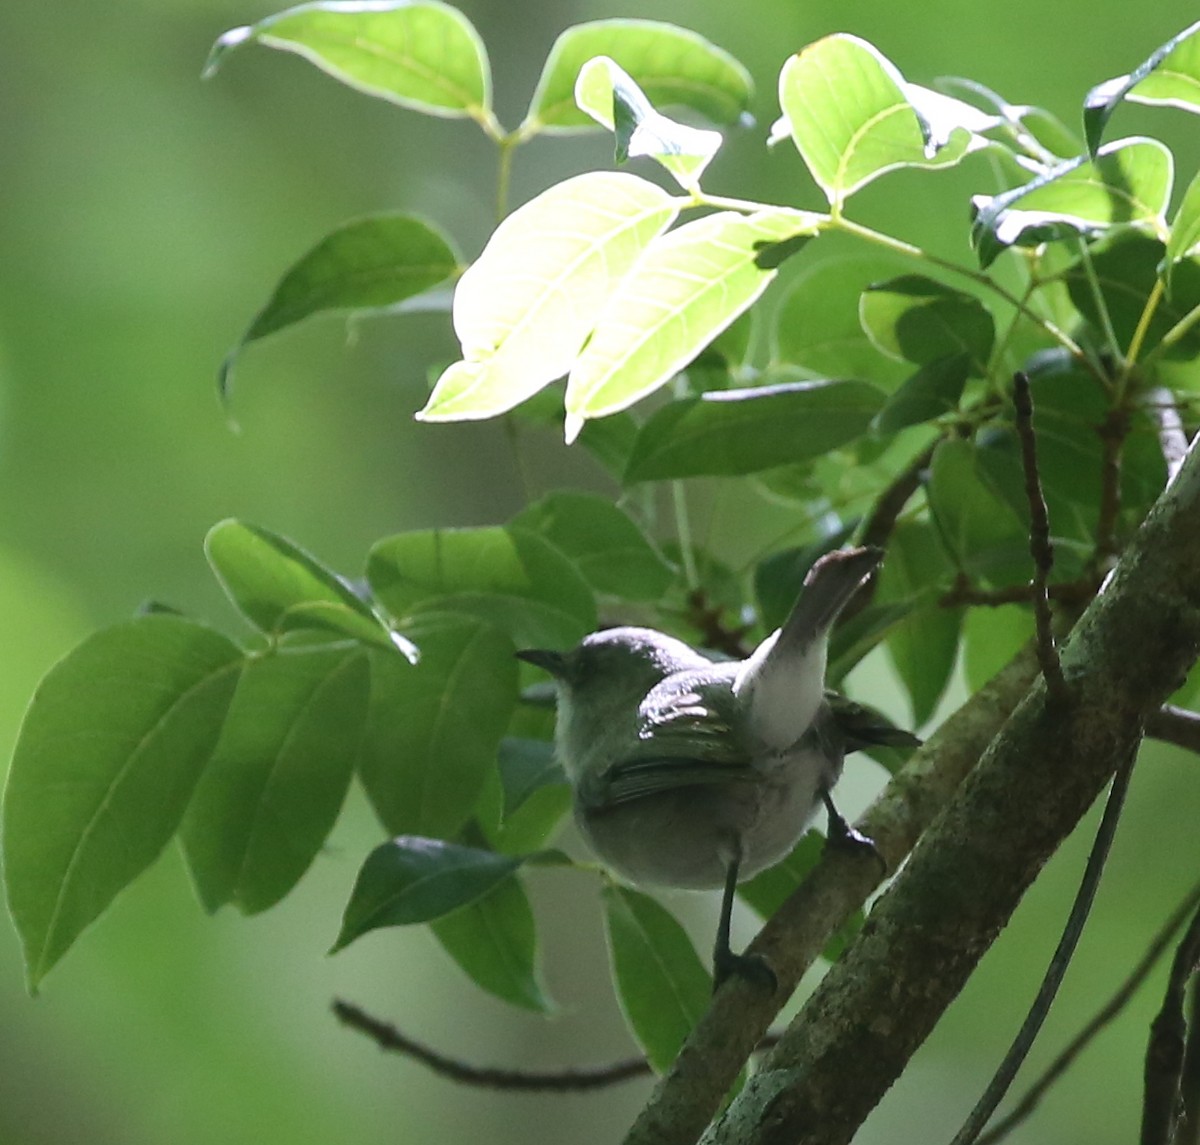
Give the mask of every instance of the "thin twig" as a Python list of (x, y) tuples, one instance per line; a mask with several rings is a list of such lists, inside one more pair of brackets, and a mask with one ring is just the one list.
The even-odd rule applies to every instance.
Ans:
[(1034, 1112), (1045, 1094), (1071, 1066), (1103, 1028), (1118, 1016), (1151, 972), (1188, 916), (1200, 905), (1200, 883), (1197, 883), (1172, 913), (1160, 929), (1135, 967), (1113, 995), (1051, 1063), (1044, 1072), (1031, 1086), (1013, 1109), (978, 1138), (977, 1145), (993, 1145), (1007, 1135)]
[(1033, 598), (1039, 663), (1046, 681), (1049, 696), (1054, 703), (1061, 704), (1067, 700), (1068, 692), (1052, 631), (1052, 618), (1047, 590), (1048, 578), (1053, 565), (1053, 555), (1047, 510), (1037, 465), (1036, 442), (1032, 420), (1033, 408), (1028, 375), (1018, 371), (1013, 378), (1013, 393), (1016, 416), (1016, 427), (1021, 446), (1026, 492), (1030, 513), (1029, 548), (1034, 563)]
[[(1032, 584), (1015, 585), (997, 589), (982, 589), (972, 586), (964, 575), (937, 600), (940, 607), (972, 606), (995, 607), (1017, 603), (1029, 603), (1033, 601), (1036, 590)], [(1075, 580), (1046, 585), (1046, 594), (1050, 600), (1066, 605), (1083, 605), (1095, 595), (1099, 583), (1092, 577), (1088, 576)]]
[(1187, 1041), (1180, 1084), (1183, 1112), (1177, 1127), (1173, 1145), (1200, 1145), (1200, 982), (1193, 980), (1191, 991)]
[(1146, 732), (1150, 737), (1200, 754), (1200, 714), (1172, 705), (1164, 705), (1160, 710), (1149, 717), (1146, 723)]
[[(886, 548), (900, 516), (913, 496), (922, 485), (936, 448), (942, 439), (938, 438), (913, 458), (906, 467), (897, 474), (879, 496), (865, 519), (858, 540), (862, 545)], [(865, 609), (872, 602), (879, 577), (870, 577), (860, 587), (845, 608), (840, 619), (843, 624)]]
[(1096, 528), (1095, 560), (1101, 574), (1105, 574), (1118, 553), (1117, 526), (1121, 505), (1121, 468), (1124, 445), (1132, 424), (1128, 409), (1122, 407), (1113, 408), (1104, 422), (1098, 429), (1102, 450), (1099, 505)]
[[(338, 999), (332, 1003), (333, 1014), (345, 1025), (366, 1035), (381, 1049), (411, 1058), (438, 1074), (460, 1083), (479, 1087), (515, 1091), (575, 1092), (602, 1088), (653, 1073), (645, 1057), (631, 1057), (592, 1067), (569, 1067), (548, 1071), (531, 1071), (475, 1066), (442, 1054), (408, 1037), (391, 1024), (368, 1014), (354, 1004)], [(766, 1050), (775, 1044), (775, 1035), (768, 1035), (759, 1043), (758, 1050)]]
[(1184, 1015), (1184, 1000), (1188, 984), (1200, 966), (1200, 910), (1198, 910), (1176, 951), (1162, 1006), (1152, 1023), (1144, 1071), (1145, 1089), (1140, 1145), (1170, 1145), (1182, 1110), (1180, 1086), (1184, 1063), (1187, 1025)]
[(1054, 1000), (1071, 960), (1089, 914), (1119, 821), (1136, 756), (1134, 749), (1123, 761), (1115, 773), (1098, 830), (1089, 855), (1083, 876), (1064, 930), (1033, 1003), (1020, 1030), (982, 1096), (953, 1140), (952, 1145), (972, 1145), (1003, 1098), (1034, 1042)]

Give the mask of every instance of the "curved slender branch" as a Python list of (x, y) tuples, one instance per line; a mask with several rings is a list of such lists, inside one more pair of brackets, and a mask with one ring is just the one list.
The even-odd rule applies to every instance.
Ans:
[(978, 1145), (994, 1145), (1030, 1116), (1034, 1112), (1044, 1095), (1073, 1064), (1100, 1031), (1118, 1016), (1157, 964), (1176, 933), (1188, 917), (1200, 904), (1200, 884), (1196, 884), (1162, 926), (1137, 964), (1115, 993), (1080, 1031), (1030, 1087), (1016, 1106), (978, 1139)]
[(404, 1034), (391, 1024), (371, 1016), (353, 1004), (340, 999), (332, 1003), (333, 1012), (343, 1024), (368, 1036), (383, 1050), (400, 1054), (419, 1062), (438, 1074), (458, 1082), (474, 1086), (514, 1091), (577, 1091), (601, 1088), (650, 1073), (650, 1068), (644, 1058), (629, 1058), (593, 1067), (579, 1067), (543, 1072), (474, 1066), (440, 1053)]
[(1123, 808), (1137, 750), (1132, 750), (1117, 770), (1075, 900), (1062, 935), (1032, 1006), (1017, 1035), (984, 1093), (953, 1140), (952, 1145), (973, 1145), (1006, 1093), (1033, 1045), (1064, 978), (1090, 912)]

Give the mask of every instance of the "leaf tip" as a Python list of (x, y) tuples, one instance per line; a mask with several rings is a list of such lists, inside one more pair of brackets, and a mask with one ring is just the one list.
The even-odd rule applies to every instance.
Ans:
[(234, 28), (221, 35), (214, 43), (202, 68), (201, 79), (207, 80), (213, 77), (219, 68), (226, 54), (231, 50), (239, 46), (251, 38), (255, 32), (253, 26), (247, 25)]
[(567, 445), (573, 444), (577, 439), (584, 428), (585, 420), (580, 414), (572, 412), (567, 412), (564, 423), (564, 440)]

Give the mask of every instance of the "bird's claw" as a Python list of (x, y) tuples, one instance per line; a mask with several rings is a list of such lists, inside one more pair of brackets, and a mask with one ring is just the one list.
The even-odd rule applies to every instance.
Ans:
[(750, 983), (763, 987), (773, 994), (778, 989), (778, 979), (768, 960), (760, 954), (736, 954), (728, 950), (715, 953), (713, 972), (713, 988), (714, 994), (726, 980), (732, 976), (737, 976)]

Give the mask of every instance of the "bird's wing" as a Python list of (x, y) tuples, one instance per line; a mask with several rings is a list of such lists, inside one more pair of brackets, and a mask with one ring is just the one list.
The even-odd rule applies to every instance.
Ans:
[(921, 739), (912, 733), (896, 726), (884, 714), (869, 706), (860, 704), (836, 692), (826, 691), (825, 700), (831, 712), (832, 721), (843, 739), (846, 753), (874, 747), (915, 748), (921, 745)]
[(741, 733), (737, 702), (729, 688), (733, 670), (714, 665), (673, 675), (649, 693), (641, 706), (638, 743), (625, 758), (585, 781), (579, 792), (588, 807), (608, 806), (680, 788), (755, 780)]

